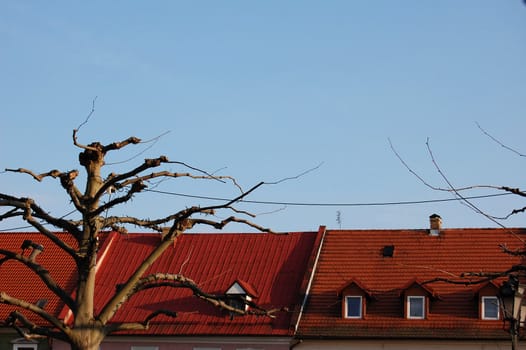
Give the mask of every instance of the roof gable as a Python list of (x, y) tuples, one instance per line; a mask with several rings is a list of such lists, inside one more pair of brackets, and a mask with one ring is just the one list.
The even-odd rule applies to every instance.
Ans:
[(416, 289), (422, 290), (424, 292), (429, 296), (434, 298), (438, 298), (439, 297), (437, 293), (434, 289), (429, 286), (431, 285), (422, 281), (417, 278), (413, 278), (401, 288), (400, 294), (406, 294), (408, 291)]
[(369, 298), (373, 298), (373, 293), (361, 282), (354, 278), (349, 281), (345, 282), (337, 291), (337, 295), (342, 296), (345, 291), (350, 290), (354, 288), (356, 288), (362, 292)]
[(255, 290), (249, 283), (242, 280), (237, 280), (232, 283), (232, 285), (226, 290), (225, 294), (230, 295), (228, 294), (235, 295), (247, 295), (253, 298), (257, 298), (258, 294)]

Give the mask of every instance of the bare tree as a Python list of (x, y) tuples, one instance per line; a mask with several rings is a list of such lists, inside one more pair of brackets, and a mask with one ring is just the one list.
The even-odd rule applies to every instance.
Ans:
[[(0, 207), (5, 208), (0, 214), (0, 221), (15, 218), (21, 218), (41, 234), (49, 239), (74, 260), (77, 272), (76, 289), (73, 295), (61, 287), (44, 267), (39, 264), (35, 258), (42, 247), (37, 242), (25, 241), (23, 249), (32, 253), (26, 254), (0, 249), (0, 265), (9, 260), (18, 261), (36, 274), (45, 284), (72, 312), (74, 321), (68, 325), (56, 315), (48, 313), (40, 305), (16, 298), (0, 290), (0, 303), (12, 305), (22, 310), (11, 313), (5, 323), (13, 327), (26, 338), (51, 337), (68, 342), (74, 350), (97, 350), (104, 337), (116, 331), (129, 330), (146, 330), (153, 318), (161, 314), (175, 316), (171, 311), (156, 310), (141, 323), (111, 324), (112, 318), (128, 299), (143, 290), (165, 286), (190, 289), (194, 295), (217, 306), (239, 314), (251, 313), (272, 317), (277, 310), (265, 310), (254, 305), (247, 311), (229, 306), (221, 296), (207, 293), (200, 288), (197, 283), (181, 274), (159, 273), (145, 275), (148, 268), (182, 233), (198, 224), (220, 229), (231, 223), (241, 223), (264, 232), (272, 231), (250, 221), (253, 216), (247, 212), (238, 210), (233, 206), (265, 183), (260, 182), (245, 192), (231, 176), (216, 176), (183, 163), (171, 161), (165, 156), (145, 160), (138, 166), (124, 173), (102, 172), (106, 165), (105, 160), (108, 153), (141, 143), (139, 138), (133, 137), (105, 145), (99, 142), (83, 145), (77, 141), (78, 128), (73, 131), (73, 145), (80, 149), (79, 162), (86, 174), (85, 191), (81, 192), (75, 180), (80, 179), (78, 170), (65, 171), (53, 170), (39, 174), (25, 168), (9, 169), (5, 171), (29, 175), (39, 182), (46, 178), (57, 179), (80, 217), (78, 221), (53, 216), (33, 199), (0, 193)], [(149, 182), (155, 179), (161, 181), (169, 178), (185, 178), (229, 182), (240, 191), (232, 200), (213, 206), (192, 206), (163, 217), (155, 219), (108, 215), (115, 208), (128, 202), (147, 188)], [(99, 247), (98, 237), (102, 232), (110, 230), (125, 233), (128, 224), (159, 232), (161, 237), (158, 245), (124, 284), (119, 287), (101, 311), (96, 314), (94, 310), (95, 269)], [(60, 239), (50, 226), (68, 233), (75, 239), (77, 246), (72, 246)], [(185, 167), (189, 172), (173, 172), (162, 169), (171, 163)], [(219, 210), (230, 211), (234, 214), (224, 219), (217, 219), (212, 215)], [(43, 323), (32, 323), (25, 313), (37, 314)], [(116, 192), (115, 196), (102, 198), (107, 192)]]
[[(526, 309), (524, 307), (524, 291), (526, 287), (526, 265), (524, 261), (526, 254), (526, 241), (511, 229), (507, 231), (523, 244), (524, 248), (516, 250), (512, 250), (500, 243), (503, 253), (522, 258), (518, 264), (510, 266), (507, 270), (490, 272), (466, 271), (457, 276), (446, 278), (438, 277), (424, 283), (430, 283), (441, 282), (466, 285), (478, 285), (499, 279), (505, 279), (500, 288), (501, 307), (504, 319), (509, 324), (508, 328), (511, 338), (511, 348), (514, 350), (519, 348), (519, 342), (522, 333), (521, 329), (525, 326), (524, 322)], [(469, 195), (469, 191), (482, 189), (496, 191), (496, 194), (484, 196), (513, 195), (521, 198), (526, 197), (526, 191), (515, 187), (478, 184), (460, 187), (454, 184), (442, 169), (436, 159), (428, 138), (426, 142), (427, 151), (434, 168), (444, 182), (445, 186), (437, 186), (432, 184), (408, 165), (389, 140), (392, 151), (408, 171), (427, 187), (433, 190), (450, 193), (461, 203), (476, 213), (483, 216), (501, 228), (506, 229), (504, 221), (515, 215), (526, 212), (526, 206), (513, 207), (504, 215), (499, 216), (482, 209), (472, 201), (473, 197)], [(479, 130), (497, 145), (519, 157), (525, 157), (526, 154), (507, 145), (484, 129), (481, 125), (477, 123)], [(518, 305), (504, 307), (504, 299), (511, 300)]]
[[(430, 159), (434, 168), (445, 183), (445, 186), (438, 186), (431, 183), (425, 179), (425, 177), (419, 174), (411, 167), (408, 164), (398, 152), (390, 140), (389, 140), (392, 151), (408, 171), (427, 187), (435, 191), (446, 192), (452, 195), (461, 203), (476, 213), (485, 217), (498, 226), (505, 228), (505, 226), (502, 222), (517, 214), (526, 212), (526, 206), (516, 208), (512, 208), (504, 215), (499, 216), (488, 212), (482, 209), (471, 200), (482, 196), (470, 196), (468, 192), (476, 190), (484, 190), (497, 191), (492, 194), (481, 197), (488, 197), (504, 195), (514, 195), (520, 197), (526, 197), (526, 191), (519, 188), (502, 185), (503, 186), (483, 184), (479, 184), (464, 186), (457, 186), (453, 183), (442, 169), (436, 159), (432, 149), (428, 138), (426, 142), (426, 148)], [(488, 133), (477, 124), (481, 131), (495, 142), (507, 150), (514, 153), (523, 158), (525, 155), (504, 144)]]

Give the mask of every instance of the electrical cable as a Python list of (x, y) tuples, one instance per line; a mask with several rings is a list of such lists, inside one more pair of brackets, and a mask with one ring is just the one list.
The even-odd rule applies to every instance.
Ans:
[[(315, 207), (357, 207), (380, 206), (412, 205), (443, 202), (458, 201), (460, 200), (457, 198), (445, 198), (443, 199), (417, 200), (413, 201), (380, 202), (348, 203), (336, 203), (292, 202), (267, 201), (249, 200), (240, 200), (239, 202), (251, 204), (269, 205), (273, 205)], [(181, 193), (146, 189), (145, 191), (162, 194), (189, 198), (219, 201), (230, 201), (231, 199), (227, 198), (204, 196), (185, 194)], [(500, 193), (498, 194), (493, 194), (465, 197), (465, 199), (482, 199), (510, 195), (513, 193)], [(10, 232), (33, 227), (29, 224), (28, 226), (24, 226), (6, 229), (0, 229), (0, 232)], [(74, 210), (60, 217), (63, 218), (75, 212)]]
[[(348, 203), (329, 203), (289, 202), (269, 201), (247, 200), (242, 199), (238, 202), (253, 204), (272, 205), (299, 206), (326, 207), (355, 207), (378, 206), (409, 205), (455, 201), (460, 200), (457, 198), (446, 198), (444, 199), (418, 200), (414, 201), (379, 202)], [(232, 199), (217, 197), (203, 196), (156, 190), (147, 190), (144, 191), (176, 196), (199, 199), (219, 201), (229, 201)], [(509, 195), (512, 193), (501, 193), (497, 194), (492, 194), (475, 196), (463, 197), (467, 199), (482, 199)]]

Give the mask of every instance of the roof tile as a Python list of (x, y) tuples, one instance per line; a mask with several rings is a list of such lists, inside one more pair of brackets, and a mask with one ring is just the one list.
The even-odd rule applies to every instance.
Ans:
[[(197, 282), (202, 289), (210, 293), (223, 294), (232, 285), (233, 281), (243, 281), (253, 287), (257, 292), (257, 304), (267, 309), (287, 307), (290, 311), (297, 309), (297, 305), (301, 300), (300, 288), (303, 284), (308, 263), (313, 251), (317, 236), (315, 232), (280, 234), (186, 234), (180, 237), (176, 245), (169, 248), (149, 269), (146, 274), (157, 272), (170, 273), (180, 273)], [(207, 335), (292, 335), (291, 321), (293, 317), (292, 312), (280, 312), (276, 319), (258, 316), (246, 316), (230, 319), (229, 314), (197, 298), (188, 290), (164, 287), (157, 289), (142, 291), (130, 299), (116, 315), (113, 322), (143, 321), (151, 311), (161, 308), (179, 312), (176, 321), (163, 317), (156, 318), (153, 322), (149, 334)], [(150, 252), (160, 239), (159, 235), (149, 234), (130, 234), (120, 237), (117, 244), (112, 245), (112, 251), (98, 273), (97, 294), (97, 308), (101, 308), (113, 293), (115, 284), (124, 283), (137, 266)]]
[[(412, 281), (428, 281), (438, 277), (451, 278), (470, 271), (481, 272), (503, 271), (520, 262), (519, 258), (505, 254), (499, 246), (504, 243), (510, 249), (524, 248), (523, 241), (526, 237), (526, 229), (443, 229), (438, 237), (429, 236), (428, 230), (330, 230), (326, 233), (307, 305), (302, 316), (298, 331), (299, 337), (394, 337), (483, 338), (508, 337), (502, 328), (502, 321), (479, 320), (476, 295), (473, 286), (438, 282), (424, 285), (438, 295), (439, 299), (432, 301), (430, 313), (425, 320), (404, 319), (400, 292)], [(368, 304), (364, 320), (342, 319), (341, 300), (338, 291), (353, 280), (358, 280), (376, 297)], [(395, 249), (392, 257), (384, 256), (383, 249), (386, 245), (393, 245)]]

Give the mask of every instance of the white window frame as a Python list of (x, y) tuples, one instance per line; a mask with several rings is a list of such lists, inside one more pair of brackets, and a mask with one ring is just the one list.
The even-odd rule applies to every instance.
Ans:
[[(356, 295), (348, 295), (346, 296), (345, 297), (345, 318), (350, 319), (359, 319), (363, 318), (363, 301), (362, 296)], [(352, 298), (355, 299), (355, 298), (359, 299), (359, 316), (349, 315), (348, 303), (348, 300)]]
[(17, 350), (27, 348), (34, 350), (38, 350), (38, 342), (34, 340), (27, 340), (23, 338), (18, 338), (11, 341), (12, 345), (12, 350)]
[(38, 348), (38, 344), (34, 343), (17, 343), (13, 344), (13, 350), (16, 350), (28, 348), (33, 350), (37, 350)]
[[(483, 296), (481, 299), (481, 318), (484, 320), (499, 320), (500, 318), (500, 308), (499, 299), (495, 296)], [(490, 317), (486, 316), (486, 301), (492, 302), (496, 303), (497, 309), (497, 313), (496, 317)]]
[[(425, 319), (426, 315), (426, 297), (424, 296), (407, 296), (406, 302), (406, 306), (407, 318), (410, 319)], [(411, 315), (411, 301), (414, 300), (421, 300), (422, 302), (422, 315), (415, 316)]]
[(144, 345), (142, 346), (131, 346), (131, 350), (159, 350), (159, 347), (157, 346), (150, 346)]

